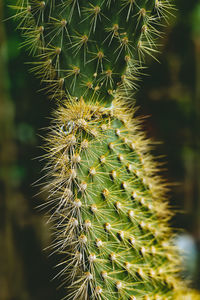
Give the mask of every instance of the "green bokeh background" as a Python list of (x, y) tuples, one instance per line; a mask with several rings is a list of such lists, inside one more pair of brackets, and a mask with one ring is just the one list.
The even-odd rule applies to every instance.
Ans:
[[(59, 260), (57, 256), (50, 256), (50, 251), (44, 249), (50, 244), (51, 238), (50, 231), (43, 211), (35, 208), (43, 203), (46, 195), (42, 194), (36, 195), (40, 188), (31, 186), (41, 175), (41, 170), (44, 165), (43, 161), (35, 158), (44, 153), (40, 147), (43, 142), (39, 135), (46, 134), (40, 129), (48, 126), (51, 112), (55, 105), (44, 96), (42, 92), (38, 92), (40, 84), (29, 71), (29, 65), (24, 63), (30, 61), (28, 54), (18, 47), (22, 41), (19, 33), (15, 28), (15, 21), (9, 20), (0, 23), (0, 300), (56, 300), (65, 295), (64, 288), (57, 289), (60, 280), (51, 281), (57, 273), (55, 266)], [(194, 239), (198, 256), (198, 260), (194, 262), (192, 254), (188, 265), (195, 264), (195, 271), (190, 275), (193, 287), (200, 289), (200, 270), (199, 266), (200, 254), (200, 138), (200, 2), (196, 0), (176, 0), (175, 4), (177, 9), (174, 13), (176, 17), (171, 17), (163, 35), (161, 53), (159, 57), (160, 63), (147, 59), (148, 67), (146, 73), (151, 75), (143, 77), (140, 90), (137, 94), (136, 104), (140, 106), (138, 114), (150, 116), (145, 120), (144, 128), (150, 137), (163, 143), (157, 145), (155, 153), (159, 155), (164, 154), (167, 162), (165, 176), (172, 184), (170, 195), (170, 203), (177, 212), (172, 221), (173, 227), (182, 229)], [(6, 6), (6, 0), (0, 0), (0, 19), (4, 20), (10, 16), (11, 12)]]

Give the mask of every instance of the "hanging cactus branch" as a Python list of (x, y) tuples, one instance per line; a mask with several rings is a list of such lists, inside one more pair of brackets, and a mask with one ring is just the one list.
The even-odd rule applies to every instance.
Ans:
[(179, 278), (179, 260), (177, 250), (173, 243), (174, 235), (168, 224), (172, 214), (169, 210), (166, 195), (168, 188), (167, 184), (160, 176), (160, 166), (151, 156), (152, 143), (146, 139), (139, 121), (128, 107), (128, 102), (137, 88), (138, 81), (147, 55), (154, 57), (158, 51), (157, 40), (161, 34), (159, 28), (161, 21), (168, 18), (173, 7), (167, 0), (93, 0), (89, 1), (73, 0), (19, 0), (13, 7), (16, 11), (15, 19), (19, 19), (19, 26), (25, 39), (23, 44), (36, 59), (32, 64), (32, 70), (43, 83), (42, 89), (59, 103), (46, 141), (47, 177), (45, 187), (50, 194), (46, 205), (50, 207), (51, 219), (55, 225), (55, 240), (52, 246), (54, 252), (60, 253), (64, 258), (60, 274), (67, 289), (66, 299), (97, 299), (108, 300), (127, 299), (131, 300), (140, 299), (146, 300), (175, 299), (185, 289)]

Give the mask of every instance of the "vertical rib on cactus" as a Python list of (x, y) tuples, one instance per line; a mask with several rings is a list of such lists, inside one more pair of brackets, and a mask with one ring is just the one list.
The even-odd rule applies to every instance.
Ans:
[(24, 46), (37, 57), (32, 69), (44, 84), (44, 90), (59, 102), (47, 140), (46, 148), (48, 161), (47, 168), (48, 172), (46, 186), (50, 194), (48, 203), (55, 226), (55, 241), (51, 248), (67, 257), (62, 263), (61, 275), (68, 288), (66, 299), (103, 299), (107, 300), (126, 299), (174, 299), (183, 287), (178, 277), (179, 267), (177, 251), (172, 242), (173, 234), (168, 224), (171, 215), (166, 198), (167, 185), (159, 175), (159, 166), (151, 156), (151, 143), (145, 137), (140, 127), (140, 123), (128, 109), (127, 103), (136, 87), (146, 54), (152, 56), (157, 52), (156, 39), (161, 35), (158, 26), (162, 19), (166, 19), (172, 7), (167, 0), (93, 0), (89, 1), (73, 0), (50, 0), (46, 1), (32, 0), (19, 0), (13, 8), (17, 10), (16, 16), (19, 20), (19, 26), (25, 38)]

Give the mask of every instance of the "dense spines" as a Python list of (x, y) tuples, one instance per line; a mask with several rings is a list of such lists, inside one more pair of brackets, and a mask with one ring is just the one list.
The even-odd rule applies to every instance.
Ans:
[(48, 138), (49, 165), (46, 167), (51, 169), (47, 190), (51, 190), (50, 202), (54, 212), (53, 216), (56, 226), (56, 237), (53, 247), (55, 251), (66, 255), (67, 260), (63, 262), (63, 269), (60, 273), (70, 286), (66, 299), (135, 299), (174, 299), (174, 290), (182, 289), (178, 277), (178, 255), (172, 243), (172, 231), (167, 225), (169, 218), (165, 196), (167, 185), (155, 174), (159, 166), (145, 153), (151, 147), (139, 130), (140, 126), (138, 121), (130, 122), (130, 115), (124, 113), (121, 107), (112, 111), (104, 107), (91, 104), (86, 104), (82, 97), (81, 101), (60, 108), (52, 130)]
[[(93, 0), (83, 3), (77, 0), (63, 1), (56, 3), (52, 0), (47, 1), (31, 0), (27, 1), (19, 1), (15, 6), (11, 6), (17, 10), (16, 17), (19, 17), (20, 21), (19, 27), (21, 28), (26, 39), (24, 44), (32, 54), (37, 54), (38, 60), (38, 66), (45, 65), (49, 60), (54, 70), (54, 77), (48, 77), (45, 82), (46, 89), (52, 96), (58, 99), (64, 99), (63, 95), (79, 97), (84, 96), (88, 98), (95, 94), (103, 101), (111, 102), (116, 89), (120, 87), (124, 91), (133, 91), (139, 70), (144, 60), (146, 54), (153, 56), (157, 52), (155, 40), (161, 35), (157, 25), (171, 13), (172, 5), (167, 0), (145, 1), (131, 0), (109, 1), (101, 1)], [(62, 93), (57, 93), (56, 80), (59, 84), (62, 79)], [(42, 79), (47, 73), (41, 67), (40, 74)]]
[(135, 120), (128, 110), (127, 101), (136, 89), (146, 55), (154, 57), (158, 50), (156, 41), (160, 36), (159, 24), (163, 19), (167, 20), (173, 6), (166, 0), (92, 0), (88, 1), (76, 0), (18, 0), (14, 7), (25, 40), (23, 44), (37, 59), (32, 64), (32, 70), (41, 80), (44, 85), (42, 89), (50, 94), (52, 98), (63, 102), (56, 111), (46, 145), (48, 162), (46, 168), (47, 172), (45, 188), (49, 191), (47, 206), (50, 210), (55, 232), (55, 239), (52, 247), (54, 252), (60, 253), (64, 260), (58, 265), (62, 268), (58, 275), (62, 276), (64, 285), (68, 288), (66, 299), (138, 300), (172, 300), (179, 296), (183, 288), (178, 276), (179, 262), (177, 250), (173, 243), (174, 235), (168, 224), (171, 216), (166, 198), (167, 185), (159, 175), (160, 167), (151, 156), (151, 144), (142, 133), (139, 121)]

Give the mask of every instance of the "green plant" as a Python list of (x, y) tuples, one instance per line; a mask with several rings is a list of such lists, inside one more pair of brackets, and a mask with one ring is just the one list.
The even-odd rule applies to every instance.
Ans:
[(19, 26), (25, 39), (24, 45), (36, 58), (32, 68), (35, 74), (41, 78), (43, 88), (58, 104), (47, 139), (46, 150), (48, 162), (46, 167), (47, 173), (46, 187), (49, 192), (48, 203), (55, 232), (55, 239), (52, 250), (63, 255), (61, 276), (68, 289), (66, 299), (175, 299), (177, 293), (184, 289), (178, 275), (179, 265), (177, 250), (173, 244), (173, 234), (168, 224), (171, 214), (166, 200), (167, 185), (159, 174), (160, 167), (151, 156), (152, 143), (146, 138), (140, 127), (140, 120), (135, 118), (131, 102), (136, 89), (146, 54), (154, 57), (156, 51), (156, 41), (160, 34), (159, 23), (171, 13), (172, 5), (166, 0), (123, 0), (91, 1), (84, 3), (80, 0), (41, 1), (35, 0), (21, 0), (11, 7), (17, 10), (16, 16), (19, 20)]

